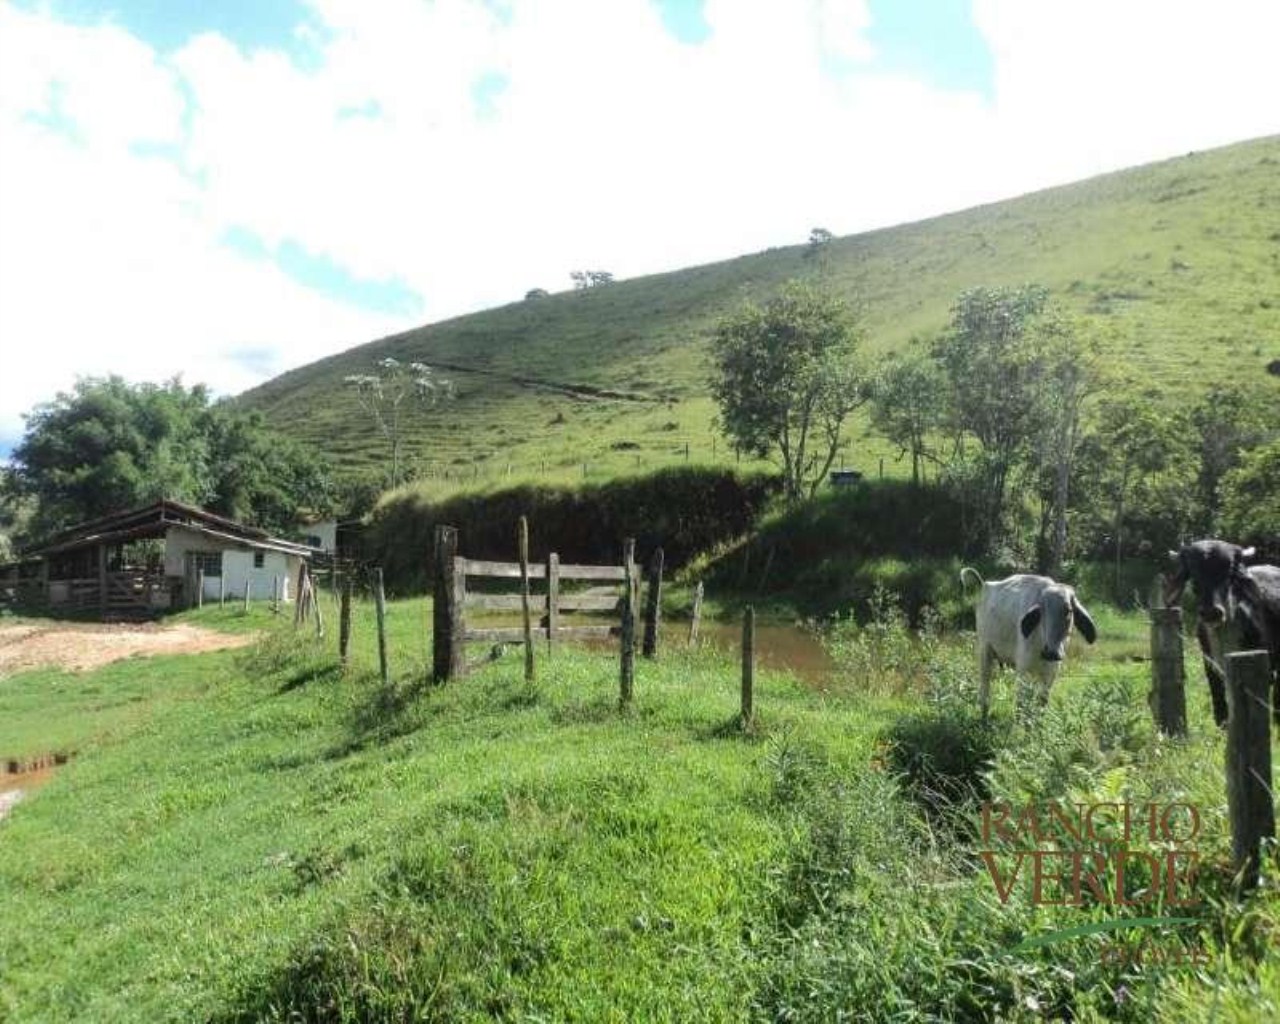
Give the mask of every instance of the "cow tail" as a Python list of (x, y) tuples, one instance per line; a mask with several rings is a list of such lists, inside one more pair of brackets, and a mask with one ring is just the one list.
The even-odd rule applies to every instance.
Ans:
[(960, 573), (960, 579), (962, 591), (967, 590), (967, 581), (970, 576), (974, 579), (980, 588), (985, 582), (979, 573), (974, 569), (970, 567), (963, 567)]

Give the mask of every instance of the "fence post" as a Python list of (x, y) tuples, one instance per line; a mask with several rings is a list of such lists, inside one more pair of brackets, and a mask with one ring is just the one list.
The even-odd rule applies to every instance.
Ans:
[(199, 610), (203, 608), (205, 570), (201, 568), (197, 570), (196, 601), (196, 606)]
[(1261, 839), (1275, 836), (1275, 816), (1271, 786), (1270, 726), (1271, 714), (1269, 657), (1265, 651), (1245, 651), (1226, 655), (1226, 672), (1228, 704), (1226, 767), (1228, 804), (1232, 836), (1233, 863), (1244, 890), (1253, 889), (1259, 882)]
[(555, 632), (559, 627), (559, 558), (557, 553), (553, 552), (548, 555), (546, 570), (547, 578), (547, 648), (549, 657), (554, 643)]
[(694, 646), (697, 642), (704, 588), (702, 581), (698, 581), (694, 589), (689, 636), (689, 646)]
[(339, 624), (339, 653), (341, 665), (344, 671), (349, 668), (350, 660), (351, 616), (352, 594), (353, 582), (349, 573), (344, 580), (340, 595)]
[(304, 605), (308, 591), (306, 586), (308, 582), (306, 562), (300, 559), (295, 591), (295, 607), (294, 624), (296, 629), (303, 621)]
[(251, 591), (251, 578), (246, 577), (245, 583), (244, 596), (243, 613), (247, 615), (249, 610)]
[(316, 634), (317, 640), (322, 640), (324, 636), (324, 630), (319, 589), (309, 571), (308, 574), (308, 587), (310, 600), (314, 611)]
[(741, 715), (741, 723), (744, 730), (749, 728), (753, 719), (754, 656), (755, 623), (754, 608), (748, 605), (744, 612), (742, 643)]
[(644, 657), (651, 659), (656, 657), (658, 645), (658, 632), (660, 621), (660, 607), (663, 571), (665, 558), (663, 549), (658, 547), (653, 556), (648, 584), (644, 621), (644, 629), (642, 653)]
[(453, 526), (439, 525), (436, 527), (435, 548), (433, 615), (433, 679), (437, 682), (444, 682), (461, 676), (465, 663), (460, 628), (463, 611), (462, 598), (465, 594), (463, 584), (466, 577), (458, 578), (456, 565), (458, 542), (458, 530)]
[(374, 591), (378, 641), (378, 648), (381, 680), (384, 687), (390, 683), (385, 623), (385, 598), (382, 567), (374, 569)]
[(518, 552), (521, 576), (521, 600), (525, 655), (525, 681), (532, 684), (535, 680), (535, 670), (530, 602), (528, 526), (527, 517), (522, 515), (518, 523)]
[(1150, 631), (1152, 678), (1152, 688), (1149, 699), (1155, 722), (1164, 735), (1172, 737), (1186, 736), (1187, 727), (1181, 609), (1175, 608), (1153, 608), (1150, 612)]
[(621, 629), (620, 692), (620, 705), (626, 707), (631, 703), (634, 685), (635, 595), (636, 591), (634, 557), (635, 540), (628, 537), (624, 542), (624, 568), (625, 574)]
[(280, 591), (280, 576), (277, 574), (273, 576), (272, 603), (272, 609), (273, 613), (278, 613), (280, 609), (281, 598)]

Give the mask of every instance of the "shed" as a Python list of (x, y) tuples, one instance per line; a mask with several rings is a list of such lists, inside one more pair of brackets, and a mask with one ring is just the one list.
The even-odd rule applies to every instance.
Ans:
[(242, 596), (247, 582), (258, 598), (272, 597), (276, 580), (280, 580), (282, 600), (289, 600), (289, 581), (296, 578), (300, 564), (315, 553), (307, 546), (273, 537), (263, 531), (182, 503), (166, 500), (83, 523), (50, 537), (44, 545), (24, 554), (19, 560), (0, 567), (0, 603), (45, 607), (54, 611), (97, 612), (105, 618), (144, 615), (196, 605), (196, 586), (203, 570), (204, 598), (216, 599), (220, 593)]

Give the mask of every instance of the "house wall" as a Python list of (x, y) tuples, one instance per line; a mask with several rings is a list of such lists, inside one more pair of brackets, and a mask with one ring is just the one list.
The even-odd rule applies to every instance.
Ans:
[[(222, 552), (223, 580), (227, 599), (243, 599), (245, 582), (250, 581), (252, 600), (271, 599), (275, 578), (280, 576), (284, 601), (292, 599), (301, 560), (299, 556), (275, 551), (261, 551), (263, 562), (262, 567), (254, 568), (255, 549), (235, 546), (234, 542), (223, 541), (175, 526), (167, 531), (165, 547), (165, 572), (167, 576), (185, 578), (188, 552)], [(205, 577), (204, 596), (206, 601), (218, 599), (220, 581), (215, 577)]]
[[(297, 531), (308, 545), (317, 546), (318, 550), (327, 553), (332, 553), (336, 550), (337, 522), (335, 518), (297, 526)], [(312, 545), (312, 539), (319, 540), (319, 545)]]

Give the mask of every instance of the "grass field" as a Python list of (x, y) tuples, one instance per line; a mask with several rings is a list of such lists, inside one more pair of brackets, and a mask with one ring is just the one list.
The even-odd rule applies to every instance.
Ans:
[[(509, 305), (376, 341), (282, 375), (238, 399), (265, 412), (279, 428), (318, 445), (347, 473), (382, 466), (387, 461), (373, 425), (341, 383), (345, 374), (366, 372), (382, 356), (431, 362), (458, 385), (458, 401), (429, 414), (418, 414), (409, 426), (409, 460), (416, 470), (460, 480), (601, 478), (685, 461), (717, 463), (734, 458), (712, 429), (713, 407), (706, 389), (706, 337), (716, 318), (748, 297), (765, 298), (790, 277), (823, 273), (836, 290), (862, 303), (868, 333), (865, 351), (873, 361), (943, 327), (952, 301), (966, 287), (1041, 282), (1096, 330), (1112, 367), (1176, 395), (1197, 391), (1212, 382), (1264, 376), (1264, 366), (1280, 353), (1280, 138), (1272, 137), (1104, 176), (931, 220), (834, 240), (821, 267), (798, 244), (715, 264)], [(903, 468), (860, 419), (850, 430), (849, 465), (901, 474)]]
[[(0, 1021), (821, 1020), (1074, 1020), (1256, 1021), (1280, 1014), (1273, 890), (1242, 904), (1231, 898), (1220, 869), (1229, 848), (1223, 819), (1222, 744), (1190, 658), (1192, 738), (1175, 744), (1154, 737), (1145, 706), (1145, 625), (1138, 617), (1096, 607), (1102, 643), (1079, 650), (1045, 717), (1015, 722), (1006, 685), (994, 729), (974, 716), (969, 642), (964, 636), (910, 639), (890, 617), (837, 639), (838, 670), (819, 686), (765, 672), (758, 687), (756, 727), (740, 732), (733, 653), (668, 651), (658, 663), (640, 662), (633, 709), (617, 709), (615, 655), (562, 650), (528, 689), (517, 656), (504, 657), (458, 685), (425, 687), (430, 608), (417, 599), (390, 606), (395, 685), (384, 690), (375, 678), (370, 609), (358, 608), (356, 666), (346, 678), (337, 670), (331, 636), (322, 646), (267, 613), (211, 609), (182, 617), (215, 628), (262, 630), (258, 645), (240, 652), (134, 660), (82, 675), (35, 672), (0, 680), (0, 753), (70, 742), (78, 755), (0, 825), (0, 881), (6, 928), (0, 951)], [(1011, 952), (1023, 938), (1116, 915), (1109, 906), (1032, 908), (1021, 889), (1003, 906), (975, 858), (974, 797), (980, 790), (995, 799), (1187, 801), (1203, 809), (1206, 870), (1194, 922), (1159, 941), (1204, 952), (1202, 969), (1102, 963), (1107, 942), (1135, 951), (1150, 933), (1136, 928)], [(1121, 916), (1168, 911), (1159, 905), (1122, 911)]]

